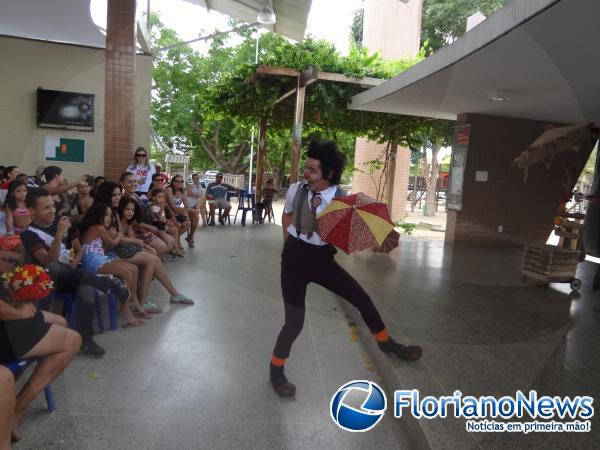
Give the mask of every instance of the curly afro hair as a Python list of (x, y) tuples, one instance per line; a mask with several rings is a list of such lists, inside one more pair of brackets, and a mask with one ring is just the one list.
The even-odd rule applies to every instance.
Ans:
[(320, 161), (323, 177), (328, 180), (331, 185), (338, 185), (341, 181), (341, 177), (346, 161), (346, 157), (344, 153), (339, 150), (335, 142), (331, 141), (317, 140), (313, 140), (308, 146), (306, 153), (306, 157)]

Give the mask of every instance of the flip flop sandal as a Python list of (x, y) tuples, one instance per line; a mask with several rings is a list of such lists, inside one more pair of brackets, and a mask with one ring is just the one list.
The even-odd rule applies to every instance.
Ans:
[(163, 312), (163, 310), (155, 304), (150, 302), (148, 302), (141, 305), (143, 309), (147, 312), (151, 314), (159, 314)]
[(171, 296), (170, 299), (170, 303), (177, 304), (190, 305), (194, 305), (194, 301), (191, 299), (182, 294), (178, 294), (175, 296)]

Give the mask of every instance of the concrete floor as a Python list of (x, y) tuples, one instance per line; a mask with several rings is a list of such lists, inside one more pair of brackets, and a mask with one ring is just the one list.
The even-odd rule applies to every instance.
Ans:
[[(388, 256), (366, 253), (338, 258), (370, 292), (392, 334), (406, 341), (422, 345), (425, 354), (420, 362), (407, 364), (378, 353), (362, 324), (344, 304), (320, 287), (309, 287), (308, 314), (304, 329), (287, 364), (287, 373), (298, 389), (296, 400), (280, 400), (268, 384), (268, 360), (283, 317), (279, 286), (280, 227), (271, 224), (259, 227), (234, 225), (201, 230), (196, 246), (185, 258), (167, 264), (176, 286), (198, 300), (194, 307), (176, 306), (147, 322), (142, 329), (124, 329), (99, 335), (97, 341), (108, 350), (101, 361), (78, 357), (54, 386), (58, 408), (51, 416), (44, 408), (43, 396), (36, 400), (24, 422), (25, 439), (14, 448), (164, 449), (221, 448), (486, 448), (600, 448), (599, 419), (592, 419), (592, 433), (527, 435), (465, 432), (464, 422), (457, 420), (396, 420), (388, 413), (385, 419), (367, 434), (342, 432), (330, 421), (328, 410), (332, 394), (343, 384), (353, 379), (370, 379), (385, 387), (390, 402), (393, 389), (418, 387), (423, 395), (447, 395), (459, 388), (466, 395), (503, 395), (533, 389), (552, 395), (600, 395), (600, 355), (595, 349), (600, 337), (597, 306), (599, 294), (590, 292), (594, 265), (585, 261), (578, 270), (584, 283), (579, 299), (569, 295), (569, 286), (532, 287), (523, 283), (519, 273), (521, 251), (449, 248), (439, 241), (429, 242), (403, 237), (401, 247)], [(153, 286), (152, 299), (166, 307), (167, 294), (158, 286)]]
[(149, 320), (142, 328), (111, 331), (97, 336), (97, 341), (106, 348), (107, 354), (100, 361), (78, 356), (65, 373), (53, 384), (58, 411), (48, 415), (42, 395), (34, 402), (23, 426), (24, 440), (15, 445), (15, 449), (63, 448), (82, 449), (160, 449), (371, 448), (409, 448), (406, 433), (390, 418), (386, 418), (373, 433), (355, 434), (339, 430), (329, 418), (329, 406), (332, 395), (341, 385), (353, 379), (379, 379), (373, 365), (335, 298), (320, 287), (309, 288), (310, 301), (304, 331), (296, 343), (287, 367), (288, 376), (297, 386), (296, 400), (281, 400), (273, 391), (268, 380), (269, 361), (276, 336), (283, 322), (283, 309), (279, 285), (279, 256), (281, 245), (281, 227), (274, 225), (242, 227), (238, 225), (203, 229), (197, 239), (196, 247), (184, 258), (168, 264), (169, 273), (180, 290), (196, 299), (197, 305), (169, 307), (167, 293), (155, 284), (150, 298), (170, 310)]

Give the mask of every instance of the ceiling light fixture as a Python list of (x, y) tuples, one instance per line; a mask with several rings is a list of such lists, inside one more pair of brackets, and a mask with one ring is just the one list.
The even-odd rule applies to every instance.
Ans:
[(490, 101), (497, 102), (506, 102), (510, 100), (510, 93), (506, 91), (492, 91), (488, 93), (488, 98)]

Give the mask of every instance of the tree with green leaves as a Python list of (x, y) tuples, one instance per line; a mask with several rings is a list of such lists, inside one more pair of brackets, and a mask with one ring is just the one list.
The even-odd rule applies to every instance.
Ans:
[(424, 0), (423, 5), (421, 33), (421, 43), (425, 48), (428, 55), (436, 51), (460, 37), (466, 32), (467, 19), (473, 14), (479, 11), (488, 17), (508, 2), (508, 0)]
[[(211, 168), (215, 166), (219, 169), (232, 173), (242, 173), (248, 166), (247, 150), (250, 145), (250, 128), (241, 125), (230, 118), (215, 115), (206, 97), (205, 93), (210, 86), (219, 79), (218, 74), (228, 69), (230, 63), (236, 59), (240, 60), (253, 58), (253, 54), (248, 47), (240, 51), (224, 45), (225, 36), (217, 36), (213, 39), (208, 57), (202, 56), (192, 50), (189, 45), (178, 45), (161, 52), (156, 52), (154, 59), (152, 103), (152, 121), (153, 127), (161, 137), (165, 145), (171, 150), (179, 150), (192, 156), (191, 163), (193, 167)], [(152, 13), (150, 18), (151, 30), (155, 47), (160, 48), (181, 42), (176, 33), (163, 25), (156, 14)]]
[(351, 27), (350, 38), (350, 44), (355, 46), (357, 48), (362, 48), (363, 40), (364, 13), (364, 8), (354, 11), (353, 20)]
[[(433, 120), (423, 124), (416, 138), (421, 138), (423, 150), (423, 171), (426, 188), (426, 200), (424, 212), (424, 216), (435, 216), (435, 204), (437, 183), (439, 175), (439, 168), (438, 155), (441, 148), (450, 145), (454, 127), (454, 122), (443, 120)], [(431, 166), (429, 166), (427, 159), (427, 150), (429, 150), (431, 155)]]
[[(199, 56), (186, 45), (171, 48), (155, 57), (153, 103), (153, 121), (155, 129), (164, 137), (168, 146), (192, 153), (194, 166), (198, 161), (206, 162), (206, 155), (221, 168), (236, 172), (245, 168), (248, 162), (243, 156), (249, 144), (249, 129), (261, 119), (267, 120), (269, 133), (282, 134), (282, 130), (290, 130), (293, 118), (294, 96), (275, 106), (272, 105), (290, 83), (291, 78), (254, 78), (255, 65), (253, 61), (255, 40), (251, 38), (250, 31), (245, 31), (244, 40), (239, 46), (225, 47), (222, 38), (213, 41), (207, 56)], [(291, 43), (280, 35), (268, 33), (259, 36), (260, 64), (285, 67), (302, 70), (314, 65), (323, 71), (339, 73), (358, 78), (367, 77), (390, 78), (413, 64), (419, 59), (385, 62), (377, 55), (368, 54), (366, 50), (354, 48), (347, 57), (340, 56), (331, 43), (308, 38), (300, 43)], [(354, 95), (363, 90), (359, 85), (320, 81), (308, 88), (305, 106), (304, 134), (327, 133), (340, 137), (345, 133), (351, 136), (373, 133), (383, 137), (383, 123), (393, 123), (395, 128), (406, 119), (401, 116), (388, 115), (385, 121), (380, 114), (348, 110), (346, 106)], [(178, 41), (177, 36), (161, 24), (157, 17), (152, 17), (153, 31), (158, 48)]]
[[(153, 98), (153, 125), (171, 148), (177, 148), (193, 155), (192, 165), (216, 164), (218, 168), (234, 173), (241, 173), (248, 166), (247, 152), (251, 127), (260, 121), (268, 125), (266, 139), (269, 150), (266, 166), (280, 180), (287, 169), (290, 159), (291, 130), (295, 105), (294, 95), (274, 105), (275, 100), (294, 83), (295, 77), (260, 77), (255, 74), (254, 54), (255, 42), (248, 30), (240, 34), (245, 38), (241, 44), (231, 47), (224, 46), (223, 37), (214, 39), (207, 56), (198, 55), (185, 45), (170, 48), (156, 57)], [(317, 135), (345, 143), (341, 146), (352, 161), (355, 136), (366, 136), (375, 141), (386, 144), (386, 151), (379, 157), (384, 172), (379, 181), (378, 199), (386, 200), (390, 187), (386, 170), (399, 145), (412, 147), (425, 130), (431, 129), (427, 119), (391, 114), (349, 110), (347, 106), (353, 96), (364, 89), (358, 84), (319, 80), (307, 89), (304, 112), (303, 140)], [(422, 52), (415, 58), (397, 61), (384, 61), (378, 54), (369, 54), (366, 49), (352, 47), (348, 56), (340, 56), (331, 43), (308, 38), (300, 43), (292, 43), (278, 34), (266, 33), (259, 37), (259, 65), (286, 67), (300, 71), (316, 66), (320, 71), (337, 73), (360, 79), (366, 77), (387, 79), (400, 73), (424, 57)], [(155, 17), (152, 22), (158, 46), (162, 47), (178, 41), (176, 34), (161, 25)]]

